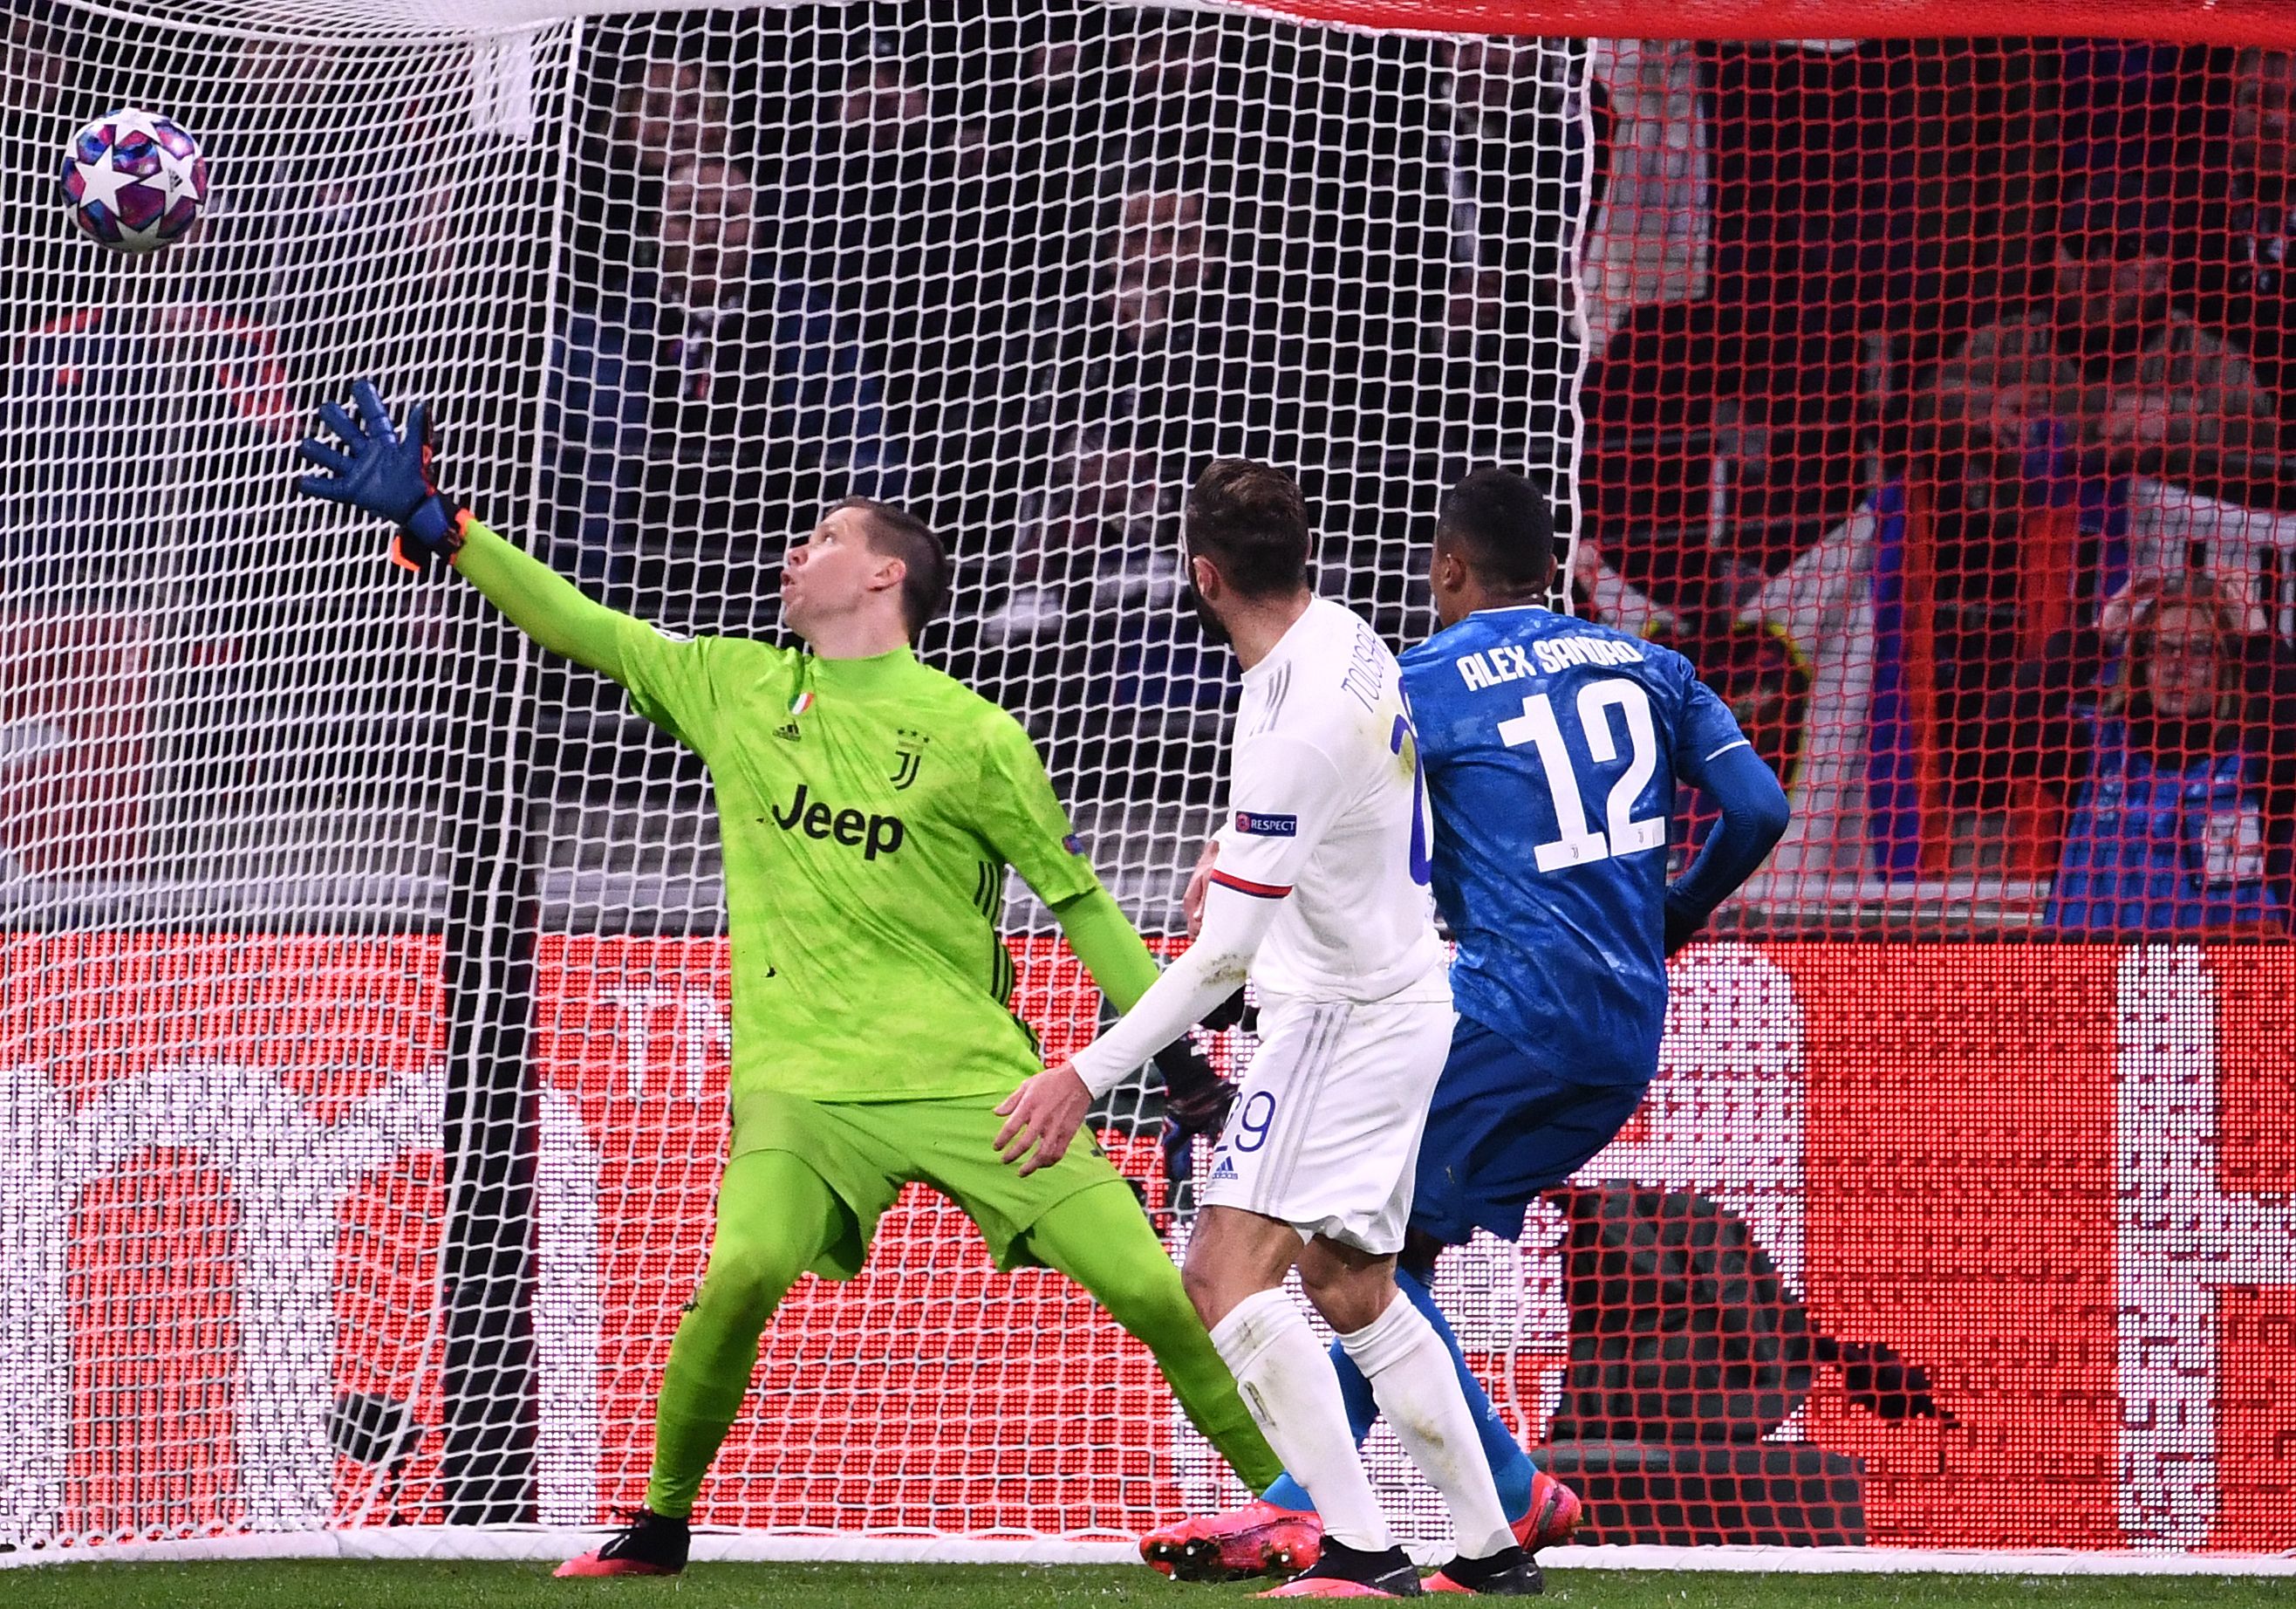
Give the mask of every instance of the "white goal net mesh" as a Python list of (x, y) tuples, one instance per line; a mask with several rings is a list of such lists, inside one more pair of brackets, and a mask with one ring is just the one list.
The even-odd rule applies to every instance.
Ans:
[[(7, 23), (5, 541), (7, 904), (0, 1197), (11, 1277), (0, 1299), (0, 1539), (29, 1543), (509, 1516), (586, 1524), (641, 1497), (667, 1342), (702, 1268), (724, 1138), (726, 967), (716, 841), (703, 771), (603, 681), (522, 647), (459, 586), (412, 580), (365, 531), (291, 497), (291, 440), (357, 374), (435, 407), (446, 482), (492, 521), (607, 601), (672, 629), (775, 633), (779, 556), (825, 500), (855, 489), (901, 499), (947, 537), (958, 579), (922, 651), (1024, 718), (1111, 889), (1151, 934), (1177, 930), (1177, 876), (1210, 822), (1233, 670), (1179, 607), (1177, 498), (1207, 455), (1242, 452), (1296, 466), (1324, 521), (1323, 581), (1401, 641), (1431, 623), (1408, 560), (1446, 479), (1492, 459), (1568, 474), (1570, 299), (1562, 267), (1582, 202), (1581, 48), (1354, 34), (1228, 15), (1062, 4), (964, 24), (924, 6), (592, 16), (491, 34), (345, 37), (288, 6), (85, 7), (64, 1)], [(701, 1520), (750, 1527), (1121, 1534), (1232, 1494), (1139, 1349), (1057, 1277), (998, 1275), (954, 1210), (913, 1189), (853, 1285), (801, 1285), (770, 1331), (752, 1403), (706, 1487)], [(71, 234), (53, 176), (73, 127), (122, 104), (164, 111), (204, 144), (213, 201), (193, 240), (150, 259), (108, 254)], [(1020, 1005), (1056, 1048), (1090, 1032), (1092, 995), (1040, 909), (1015, 903)], [(1174, 1234), (1151, 1093), (1131, 1088), (1104, 1114), (1115, 1151)], [(1513, 1330), (1522, 1275), (1511, 1258), (1464, 1326)]]
[[(2282, 469), (2296, 64), (2275, 51), (2002, 39), (2016, 5), (1969, 0), (1964, 40), (1472, 39), (1233, 13), (1052, 0), (975, 21), (927, 3), (707, 10), (510, 0), (12, 0), (0, 27), (0, 1556), (91, 1544), (388, 1526), (598, 1525), (642, 1498), (667, 1347), (708, 1250), (726, 1135), (728, 974), (718, 838), (703, 769), (602, 680), (527, 644), (462, 584), (392, 569), (379, 530), (292, 496), (295, 438), (357, 375), (434, 409), (446, 488), (595, 596), (671, 630), (776, 636), (779, 559), (830, 497), (898, 498), (947, 539), (955, 595), (921, 652), (1022, 719), (1108, 886), (1154, 943), (1179, 944), (1182, 879), (1213, 818), (1236, 677), (1180, 601), (1180, 497), (1210, 455), (1250, 454), (1296, 471), (1320, 529), (1319, 582), (1401, 646), (1431, 630), (1425, 548), (1439, 490), (1492, 462), (1546, 478), (1571, 538), (1577, 609), (1687, 647), (1793, 790), (1797, 836), (1675, 973), (1661, 1076), (1633, 1123), (1508, 1246), (1485, 1237), (1445, 1257), (1436, 1293), (1511, 1426), (1587, 1498), (1583, 1541), (2267, 1551), (2296, 1541), (2296, 1438), (2285, 1355), (2296, 1270), (2287, 911), (2296, 833), (2296, 474)], [(999, 1273), (954, 1208), (913, 1186), (852, 1283), (801, 1280), (770, 1327), (745, 1411), (701, 1493), (701, 1523), (788, 1536), (1108, 1539), (1241, 1496), (1135, 1343), (1058, 1276)], [(2080, 945), (1976, 944), (2069, 924), (2060, 876), (2102, 832), (2062, 750), (2117, 696), (2091, 661), (2118, 588), (2221, 571), (2242, 719), (2183, 804), (2113, 817), (2172, 862)], [(141, 259), (77, 237), (55, 182), (72, 131), (126, 105), (168, 114), (204, 145), (212, 189), (196, 235)], [(1046, 915), (1016, 882), (1006, 908), (1019, 1010), (1054, 1056), (1091, 1035), (1100, 1003)], [(1177, 1255), (1193, 1203), (1144, 1081), (1098, 1113), (1103, 1139)], [(1369, 1457), (1407, 1538), (1439, 1540), (1440, 1510), (1382, 1431)], [(1252, 1044), (1242, 1025), (1199, 1038), (1231, 1071)]]

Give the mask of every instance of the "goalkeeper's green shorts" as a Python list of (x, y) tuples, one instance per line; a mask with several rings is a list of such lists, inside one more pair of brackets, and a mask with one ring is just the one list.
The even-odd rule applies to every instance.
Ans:
[(774, 1091), (759, 1091), (736, 1100), (731, 1154), (781, 1151), (805, 1162), (848, 1209), (844, 1231), (809, 1264), (810, 1271), (827, 1279), (850, 1279), (861, 1270), (880, 1220), (907, 1183), (924, 1183), (948, 1197), (980, 1230), (1000, 1270), (1039, 1264), (1025, 1247), (1026, 1232), (1052, 1207), (1083, 1190), (1122, 1180), (1087, 1128), (1058, 1163), (1025, 1177), (999, 1159), (993, 1142), (1004, 1120), (994, 1113), (1004, 1094), (916, 1101), (824, 1103)]

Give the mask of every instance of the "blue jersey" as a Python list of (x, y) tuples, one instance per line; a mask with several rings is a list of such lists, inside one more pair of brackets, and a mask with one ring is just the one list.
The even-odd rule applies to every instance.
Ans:
[(1478, 612), (1406, 653), (1400, 661), (1434, 817), (1433, 891), (1460, 947), (1452, 978), (1457, 1008), (1566, 1076), (1587, 1083), (1646, 1081), (1655, 1071), (1667, 1000), (1662, 925), (1669, 826), (1677, 782), (1699, 783), (1710, 759), (1746, 742), (1728, 709), (1675, 651), (1537, 606)]
[(2065, 828), (2062, 861), (2043, 921), (2058, 932), (2114, 932), (2285, 928), (2287, 911), (2266, 872), (2260, 758), (2240, 751), (2195, 757), (2181, 770), (2167, 768), (2130, 743), (2125, 721), (2105, 718), (2095, 723), (2095, 763)]

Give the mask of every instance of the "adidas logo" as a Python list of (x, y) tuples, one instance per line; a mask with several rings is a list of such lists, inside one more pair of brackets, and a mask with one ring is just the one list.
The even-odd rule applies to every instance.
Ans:
[(775, 728), (775, 734), (777, 737), (790, 741), (799, 741), (801, 736), (801, 731), (797, 722), (792, 719)]
[(1223, 1153), (1216, 1162), (1210, 1177), (1211, 1181), (1234, 1180), (1238, 1177), (1231, 1160)]

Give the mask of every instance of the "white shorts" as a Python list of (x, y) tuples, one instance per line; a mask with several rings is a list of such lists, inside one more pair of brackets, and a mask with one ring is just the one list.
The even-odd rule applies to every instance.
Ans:
[(1200, 1203), (1243, 1210), (1290, 1224), (1305, 1237), (1322, 1235), (1379, 1255), (1400, 1251), (1411, 1207), (1418, 1150), (1433, 1090), (1447, 1056), (1456, 1016), (1447, 992), (1433, 999), (1414, 988), (1414, 998), (1366, 1004), (1288, 998), (1262, 999), (1261, 1042), (1216, 1147)]

